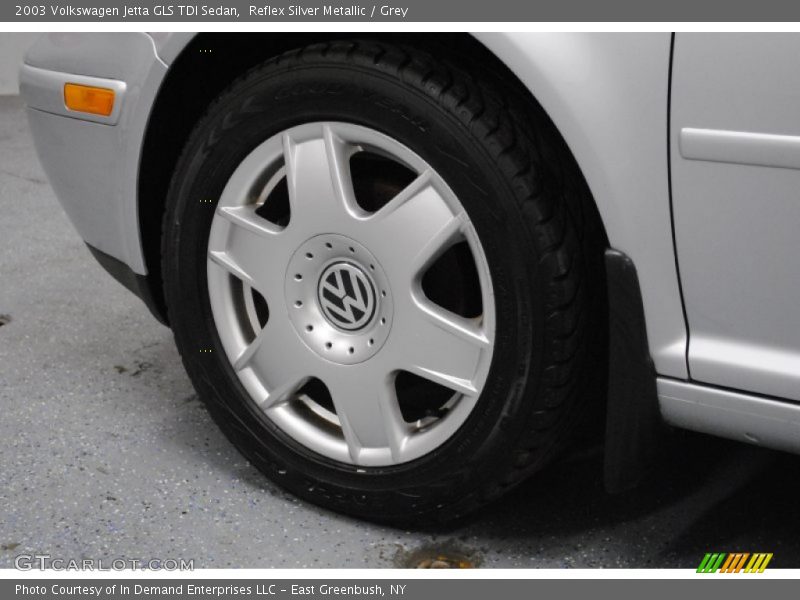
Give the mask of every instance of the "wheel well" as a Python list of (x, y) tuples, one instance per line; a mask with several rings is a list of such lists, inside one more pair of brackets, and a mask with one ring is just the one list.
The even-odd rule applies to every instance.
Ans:
[[(270, 58), (297, 47), (340, 39), (365, 38), (365, 34), (349, 33), (247, 33), (243, 34), (203, 33), (195, 36), (172, 64), (160, 88), (150, 115), (142, 150), (138, 179), (138, 217), (148, 283), (153, 298), (155, 311), (166, 321), (166, 312), (161, 273), (161, 224), (171, 177), (181, 152), (192, 130), (211, 102), (238, 77), (249, 69)], [(385, 33), (369, 36), (370, 39), (415, 47), (438, 57), (445, 57), (503, 86), (514, 85), (531, 101), (536, 101), (511, 71), (493, 54), (472, 36), (465, 33), (437, 33), (401, 34)], [(603, 226), (593, 202), (590, 210), (596, 216), (598, 227)]]

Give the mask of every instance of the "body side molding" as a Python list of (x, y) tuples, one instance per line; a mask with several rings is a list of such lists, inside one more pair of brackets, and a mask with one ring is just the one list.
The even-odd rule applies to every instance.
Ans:
[(779, 168), (800, 169), (800, 136), (782, 135), (709, 129), (683, 128), (680, 133), (679, 148), (682, 157), (689, 160), (695, 160)]

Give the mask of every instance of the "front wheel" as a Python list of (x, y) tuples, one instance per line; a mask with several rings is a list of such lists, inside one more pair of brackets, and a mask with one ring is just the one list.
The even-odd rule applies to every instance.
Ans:
[(567, 191), (583, 187), (563, 184), (563, 163), (556, 168), (542, 157), (564, 156), (564, 149), (547, 118), (536, 108), (528, 124), (516, 123), (491, 89), (457, 69), (419, 52), (382, 45), (352, 42), (308, 47), (271, 60), (232, 84), (193, 131), (173, 177), (164, 224), (163, 269), (170, 320), (188, 373), (214, 418), (238, 449), (272, 480), (314, 503), (375, 520), (398, 522), (451, 519), (477, 508), (543, 465), (563, 441), (584, 394), (578, 383), (589, 367), (583, 339), (590, 324), (585, 249), (567, 206)]

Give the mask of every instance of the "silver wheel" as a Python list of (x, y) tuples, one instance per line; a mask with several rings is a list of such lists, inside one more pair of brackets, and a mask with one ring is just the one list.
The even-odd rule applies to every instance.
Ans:
[[(361, 466), (384, 466), (407, 462), (427, 454), (448, 440), (470, 415), (482, 391), (492, 358), (495, 330), (495, 308), (488, 265), (474, 229), (462, 205), (441, 177), (418, 155), (394, 139), (367, 128), (337, 121), (296, 126), (259, 144), (238, 166), (224, 188), (212, 224), (208, 247), (207, 276), (213, 318), (225, 353), (243, 386), (266, 416), (295, 441), (331, 459)], [(457, 245), (468, 247), (469, 269), (476, 279), (479, 314), (460, 314), (426, 291), (435, 263)], [(381, 206), (365, 206), (357, 195), (350, 161), (362, 152), (400, 166), (412, 174)], [(446, 391), (433, 411), (409, 415), (398, 395), (398, 382), (408, 374)], [(381, 168), (367, 174), (381, 184)], [(285, 210), (276, 209), (285, 190)]]

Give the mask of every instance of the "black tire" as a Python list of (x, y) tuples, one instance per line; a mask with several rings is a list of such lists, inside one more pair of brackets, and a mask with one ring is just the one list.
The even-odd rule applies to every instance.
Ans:
[[(404, 524), (452, 520), (494, 499), (546, 464), (563, 444), (588, 398), (596, 397), (593, 353), (602, 338), (601, 250), (587, 211), (588, 195), (584, 181), (558, 133), (541, 108), (511, 87), (504, 88), (416, 50), (368, 42), (339, 42), (302, 48), (268, 61), (234, 82), (213, 104), (188, 141), (172, 178), (163, 226), (163, 274), (169, 317), (186, 369), (215, 421), (245, 457), (277, 484), (316, 504), (371, 520)], [(206, 278), (207, 241), (214, 207), (197, 200), (218, 197), (234, 168), (258, 143), (291, 126), (319, 120), (349, 121), (381, 131), (408, 145), (437, 170), (452, 187), (469, 214), (481, 240), (491, 271), (497, 309), (496, 344), (488, 381), (470, 418), (448, 442), (418, 460), (390, 467), (360, 469), (324, 458), (297, 444), (261, 414), (238, 381), (221, 348), (210, 309)]]

